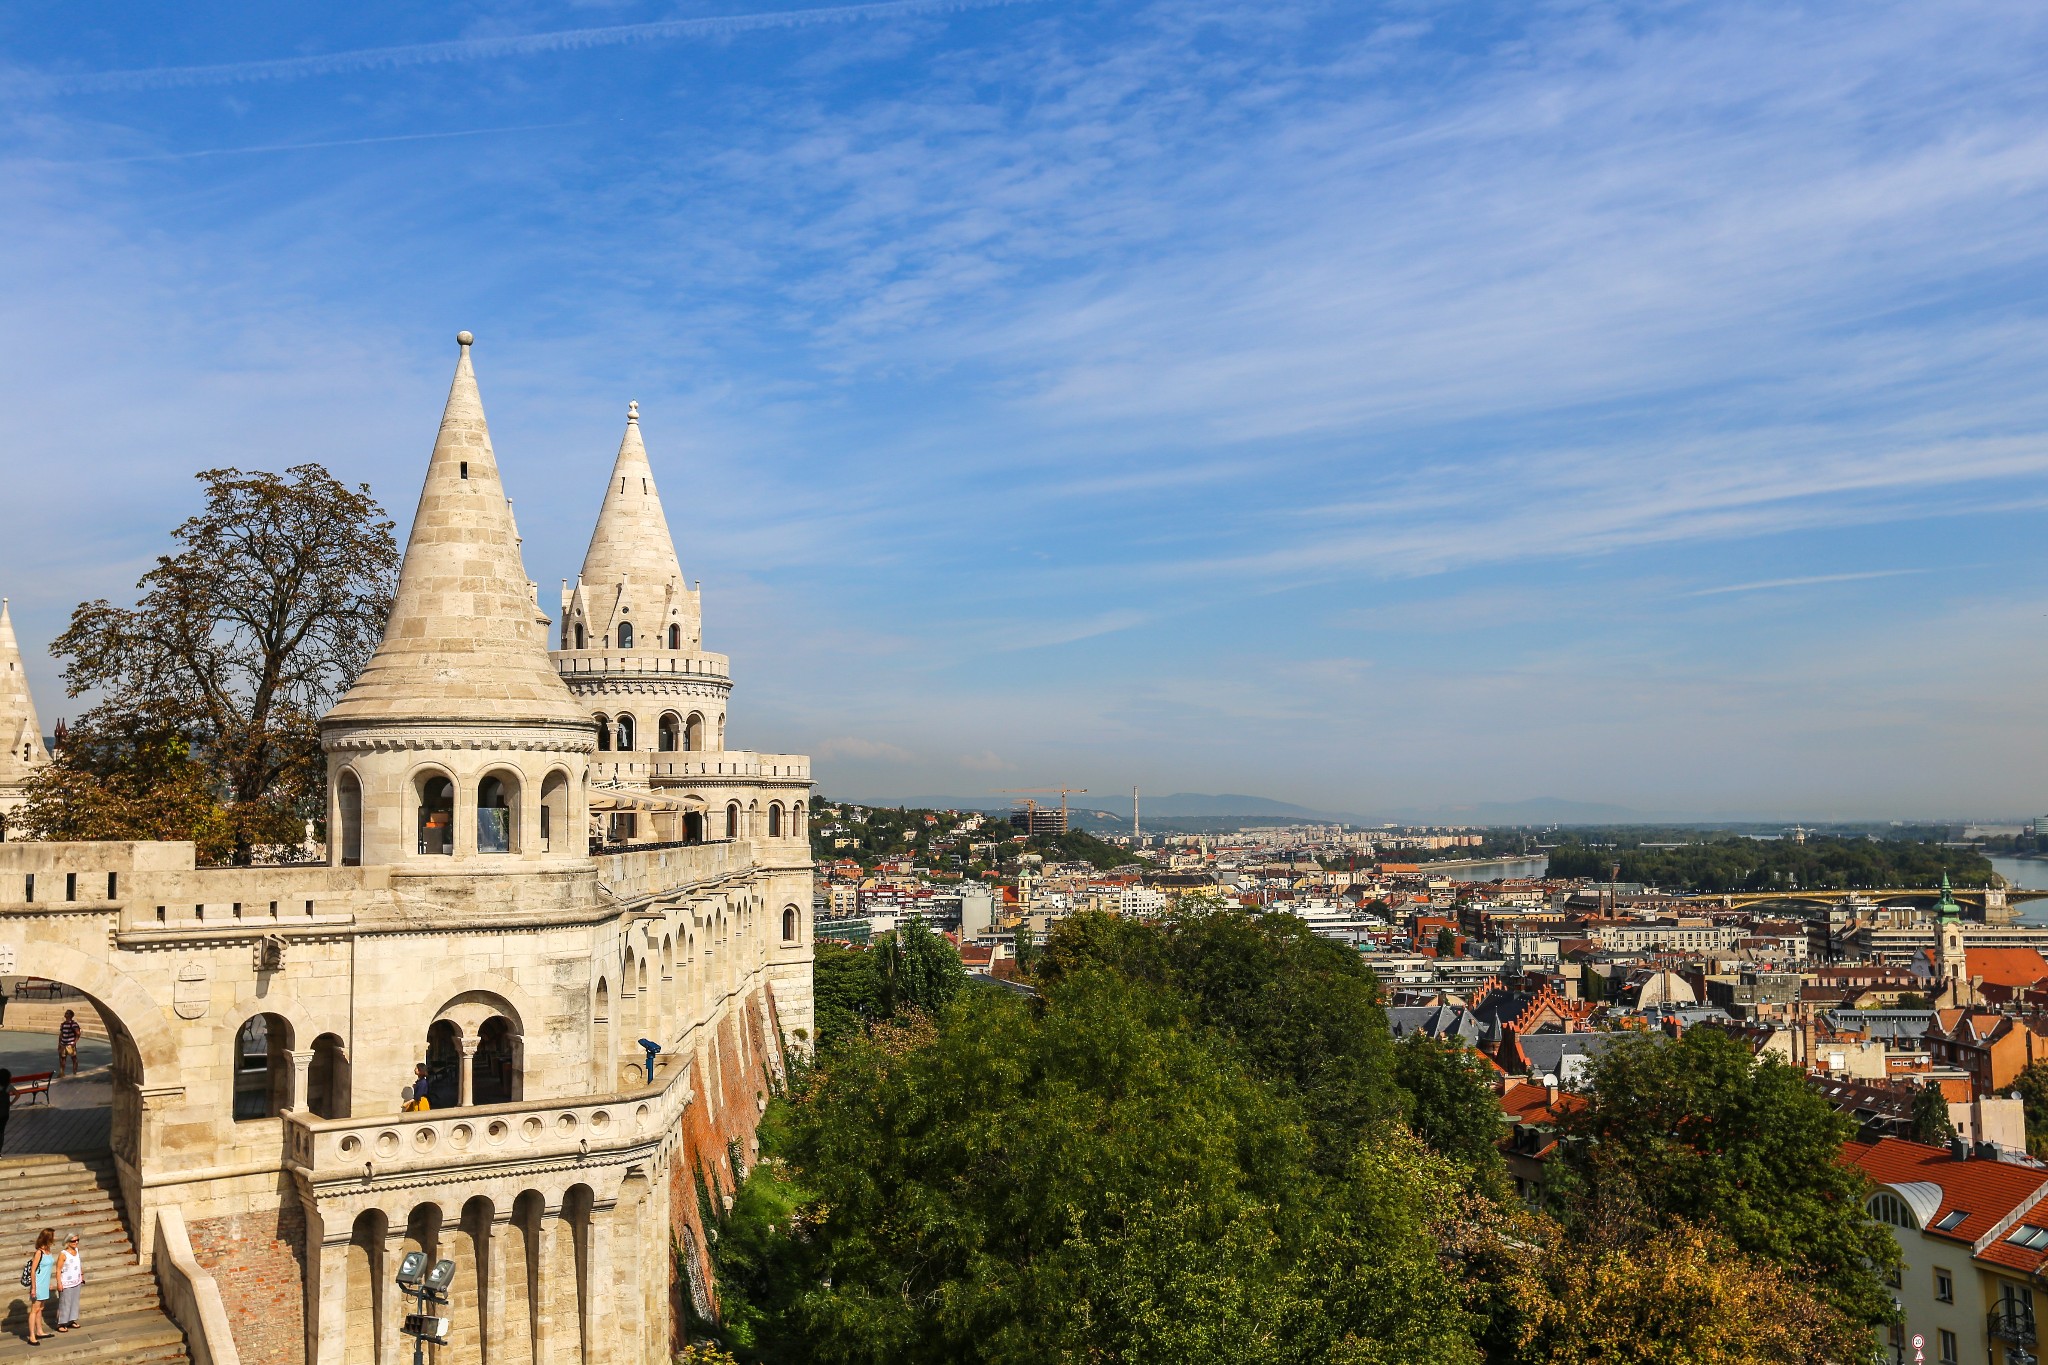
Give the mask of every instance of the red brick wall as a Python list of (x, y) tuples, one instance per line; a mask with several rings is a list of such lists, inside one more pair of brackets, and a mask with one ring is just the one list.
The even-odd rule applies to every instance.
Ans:
[(279, 1211), (192, 1222), (187, 1228), (196, 1258), (216, 1279), (242, 1360), (270, 1365), (302, 1365), (305, 1359), (304, 1294), (305, 1219), (294, 1194), (286, 1192)]
[[(773, 994), (765, 990), (745, 1003), (738, 1016), (728, 1016), (718, 1032), (718, 1074), (699, 1077), (699, 1097), (680, 1116), (684, 1152), (671, 1178), (671, 1244), (681, 1243), (683, 1227), (693, 1228), (706, 1281), (710, 1283), (709, 1240), (700, 1224), (692, 1172), (702, 1182), (716, 1212), (722, 1211), (723, 1197), (734, 1189), (727, 1144), (736, 1138), (751, 1161), (753, 1137), (760, 1121), (758, 1097), (771, 1091), (767, 1059), (761, 1056), (762, 1032), (752, 1031), (747, 1050), (755, 1065), (742, 1063), (739, 1030), (774, 1026)], [(671, 1285), (672, 1341), (679, 1344), (686, 1338), (684, 1308), (688, 1301), (688, 1290), (677, 1277)], [(714, 1085), (718, 1099), (716, 1121), (709, 1115), (703, 1092)]]

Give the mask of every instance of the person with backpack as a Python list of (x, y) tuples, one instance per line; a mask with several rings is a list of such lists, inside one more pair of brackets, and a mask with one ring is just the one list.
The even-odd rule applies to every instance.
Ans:
[(44, 1338), (55, 1334), (47, 1328), (44, 1319), (45, 1304), (52, 1294), (52, 1283), (57, 1259), (53, 1249), (56, 1234), (53, 1228), (45, 1228), (39, 1235), (27, 1264), (22, 1269), (21, 1284), (31, 1292), (28, 1314), (28, 1337), (31, 1345), (39, 1345)]

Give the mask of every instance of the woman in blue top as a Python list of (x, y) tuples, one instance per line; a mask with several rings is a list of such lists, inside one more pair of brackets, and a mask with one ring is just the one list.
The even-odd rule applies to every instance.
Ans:
[(55, 1233), (53, 1228), (45, 1228), (38, 1236), (32, 1256), (32, 1299), (29, 1306), (28, 1321), (29, 1344), (35, 1345), (48, 1336), (55, 1334), (47, 1329), (43, 1316), (45, 1304), (53, 1292), (53, 1276), (57, 1261), (54, 1247)]

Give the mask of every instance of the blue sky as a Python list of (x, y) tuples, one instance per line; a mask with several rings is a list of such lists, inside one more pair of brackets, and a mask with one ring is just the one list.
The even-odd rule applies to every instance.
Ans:
[[(0, 10), (0, 587), (37, 650), (84, 597), (122, 594), (193, 502), (193, 470), (320, 459), (408, 516), (463, 326), (542, 597), (578, 564), (628, 398), (637, 398), (686, 571), (705, 583), (707, 645), (735, 656), (735, 743), (815, 754), (825, 791), (875, 797), (1043, 785), (1252, 792), (1331, 809), (1388, 813), (1549, 796), (1709, 815), (1991, 815), (2048, 809), (2042, 530), (2048, 461), (2048, 10), (2022, 3), (1460, 5), (1128, 0), (756, 8), (737, 3), (151, 7), (38, 0)], [(31, 659), (45, 721), (67, 711), (52, 662)]]

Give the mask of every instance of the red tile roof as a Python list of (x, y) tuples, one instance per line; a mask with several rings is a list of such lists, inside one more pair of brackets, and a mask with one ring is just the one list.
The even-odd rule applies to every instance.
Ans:
[(1516, 1082), (1501, 1097), (1501, 1105), (1505, 1114), (1517, 1122), (1541, 1124), (1555, 1123), (1562, 1115), (1584, 1109), (1587, 1102), (1582, 1096), (1559, 1090), (1554, 1100), (1548, 1087), (1525, 1082)]
[[(1945, 1149), (1885, 1136), (1873, 1144), (1853, 1141), (1845, 1145), (1845, 1157), (1878, 1183), (1896, 1186), (1923, 1183), (1939, 1187), (1942, 1199), (1934, 1217), (1926, 1220), (1924, 1234), (1968, 1245), (1979, 1259), (2032, 1273), (2048, 1256), (2012, 1245), (2007, 1236), (2013, 1226), (2033, 1218), (2048, 1226), (2048, 1207), (2041, 1207), (2042, 1196), (2048, 1195), (2048, 1169), (1975, 1158), (1957, 1160)], [(1952, 1228), (1936, 1229), (1941, 1219), (1958, 1210), (1967, 1215)]]
[(1986, 984), (2013, 987), (2033, 986), (2048, 976), (2048, 961), (2036, 949), (2020, 947), (1966, 949), (1966, 974), (1972, 978), (1981, 977)]

